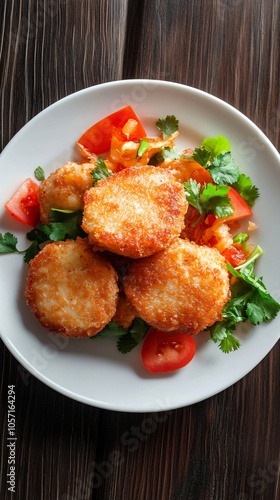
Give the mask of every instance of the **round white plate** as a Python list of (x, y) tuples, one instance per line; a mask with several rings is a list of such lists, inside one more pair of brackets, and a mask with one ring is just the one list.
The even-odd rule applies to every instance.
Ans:
[[(257, 201), (252, 220), (257, 221), (258, 229), (249, 240), (263, 247), (264, 253), (256, 263), (256, 273), (263, 277), (269, 292), (279, 301), (280, 297), (280, 274), (279, 259), (280, 167), (279, 154), (262, 132), (248, 119), (226, 103), (201, 91), (174, 83), (146, 80), (128, 80), (104, 84), (83, 90), (67, 97), (49, 107), (33, 119), (13, 138), (0, 157), (1, 182), (0, 187), (0, 232), (13, 232), (19, 239), (19, 248), (26, 248), (25, 232), (30, 228), (19, 223), (5, 211), (4, 204), (27, 177), (33, 178), (34, 169), (40, 164), (48, 174), (70, 160), (79, 159), (74, 143), (86, 129), (107, 115), (130, 103), (141, 120), (148, 134), (157, 136), (156, 119), (173, 113), (180, 121), (177, 146), (179, 150), (200, 145), (203, 138), (222, 135), (228, 138), (234, 157), (242, 172), (251, 176), (253, 183), (260, 187), (261, 196)], [(240, 379), (259, 363), (279, 339), (280, 315), (273, 321), (253, 328), (241, 325), (236, 334), (242, 345), (238, 351), (228, 354), (223, 354), (213, 342), (204, 342), (210, 335), (203, 332), (196, 337), (197, 351), (191, 363), (179, 371), (167, 374), (150, 374), (141, 363), (141, 345), (129, 354), (123, 355), (117, 351), (115, 339), (94, 339), (68, 340), (50, 333), (41, 326), (25, 303), (24, 290), (28, 267), (23, 261), (22, 255), (0, 255), (0, 272), (1, 336), (8, 349), (26, 369), (44, 383), (61, 393), (81, 402), (106, 409), (135, 412), (168, 410), (189, 405), (205, 399), (225, 389)], [(27, 385), (29, 380), (25, 372), (20, 371)]]

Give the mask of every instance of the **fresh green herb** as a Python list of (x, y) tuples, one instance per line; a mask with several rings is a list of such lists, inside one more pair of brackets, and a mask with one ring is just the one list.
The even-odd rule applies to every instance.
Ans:
[(201, 165), (201, 166), (206, 167), (211, 155), (210, 152), (205, 149), (197, 148), (196, 149), (195, 147), (194, 152), (191, 158)]
[(39, 246), (37, 242), (32, 242), (32, 244), (25, 250), (20, 251), (17, 248), (18, 239), (13, 235), (10, 233), (5, 233), (4, 237), (0, 232), (0, 253), (24, 253), (24, 261), (28, 263), (38, 252), (39, 250), (38, 251)]
[(158, 127), (162, 134), (164, 140), (166, 139), (175, 132), (178, 131), (179, 126), (179, 122), (177, 118), (173, 115), (169, 115), (165, 117), (167, 118), (161, 118), (156, 122), (156, 126)]
[(113, 175), (107, 168), (105, 161), (101, 158), (101, 157), (97, 159), (95, 168), (91, 173), (91, 175), (94, 180), (92, 186), (95, 186), (100, 179), (109, 177), (109, 176)]
[(232, 286), (231, 293), (231, 298), (227, 304), (223, 307), (222, 316), (226, 320), (217, 322), (209, 329), (213, 342), (220, 342), (219, 347), (223, 352), (229, 352), (237, 349), (240, 345), (239, 341), (232, 335), (237, 323), (248, 321), (253, 325), (255, 325), (275, 318), (277, 314), (280, 310), (280, 306), (267, 291), (265, 286), (261, 278), (257, 278), (253, 272), (255, 260), (263, 253), (261, 249), (258, 245), (252, 254), (245, 263), (237, 268), (233, 268), (228, 262), (227, 267), (233, 276), (237, 277), (240, 281)]
[(34, 240), (29, 247), (25, 250), (24, 261), (26, 263), (28, 263), (39, 253), (40, 249), (39, 243), (35, 240)]
[(56, 209), (50, 209), (52, 210), (49, 216), (50, 223), (46, 225), (41, 225), (40, 229), (48, 236), (51, 241), (61, 241), (67, 238), (75, 240), (78, 236), (82, 237), (86, 236), (80, 225), (81, 217), (82, 219), (83, 210), (79, 209), (75, 211), (67, 211)]
[(113, 337), (117, 336), (118, 337), (127, 334), (127, 330), (123, 327), (118, 324), (118, 323), (112, 321), (104, 327), (104, 329), (95, 336), (90, 338), (102, 337), (105, 338), (109, 337)]
[(186, 197), (189, 203), (197, 209), (200, 214), (199, 218), (193, 225), (193, 227), (200, 221), (204, 214), (209, 213), (214, 213), (216, 217), (227, 217), (233, 214), (233, 208), (230, 202), (231, 201), (228, 195), (229, 187), (222, 185), (216, 186), (212, 183), (204, 184), (200, 194), (201, 185), (194, 180), (190, 179), (188, 183), (183, 183), (185, 190)]
[(255, 205), (255, 201), (259, 196), (259, 191), (257, 187), (253, 185), (251, 179), (245, 175), (244, 174), (240, 174), (237, 180), (232, 185), (232, 186), (240, 195), (246, 202), (251, 209)]
[(121, 326), (117, 323), (112, 321), (106, 325), (104, 329), (95, 336), (90, 338), (92, 339), (100, 337), (119, 337), (117, 343), (117, 347), (120, 352), (124, 354), (129, 352), (135, 347), (136, 347), (146, 334), (150, 327), (145, 321), (138, 317), (136, 317), (133, 322), (131, 326), (128, 330)]
[(211, 162), (208, 170), (212, 178), (216, 184), (224, 184), (231, 185), (237, 181), (239, 177), (239, 168), (236, 164), (230, 152), (220, 153), (216, 158), (214, 158)]
[(149, 143), (148, 141), (144, 139), (140, 139), (140, 146), (138, 150), (137, 155), (139, 157), (141, 157), (149, 147)]
[(217, 136), (214, 138), (206, 138), (202, 143), (201, 148), (206, 150), (210, 153), (211, 159), (212, 160), (218, 156), (222, 153), (227, 152), (231, 150), (230, 145), (228, 141), (225, 137), (221, 136)]
[(67, 238), (75, 240), (78, 236), (85, 237), (86, 233), (80, 228), (80, 221), (82, 216), (83, 210), (79, 209), (75, 211), (52, 209), (52, 210), (49, 216), (50, 222), (47, 224), (38, 224), (36, 227), (26, 234), (27, 239), (33, 243), (25, 250), (19, 251), (16, 246), (18, 242), (17, 238), (10, 233), (6, 233), (4, 237), (0, 233), (0, 253), (25, 253), (24, 260), (27, 263), (38, 254), (41, 248), (40, 245), (48, 241), (61, 241)]
[(233, 242), (235, 243), (239, 243), (244, 247), (247, 252), (251, 251), (246, 243), (249, 237), (248, 234), (243, 233), (239, 233), (233, 238)]
[(12, 234), (8, 232), (4, 234), (4, 237), (0, 232), (0, 253), (21, 253), (17, 248), (18, 239)]
[(230, 322), (224, 321), (217, 321), (209, 330), (211, 335), (211, 339), (216, 343), (220, 342), (219, 347), (224, 353), (228, 353), (236, 350), (240, 347), (240, 343), (238, 339), (233, 336), (232, 333), (235, 329), (235, 325)]
[(117, 347), (120, 352), (124, 354), (130, 352), (133, 348), (137, 346), (142, 339), (143, 339), (150, 327), (145, 321), (138, 317), (136, 317), (133, 322), (132, 325), (128, 331), (127, 334), (120, 337), (117, 343)]
[(34, 173), (37, 180), (41, 181), (45, 180), (45, 175), (44, 171), (42, 167), (39, 166), (35, 169)]
[(167, 146), (153, 156), (151, 158), (149, 162), (150, 165), (157, 165), (164, 162), (164, 161), (168, 159), (171, 160), (177, 159), (179, 155), (177, 150), (175, 146), (172, 149), (168, 146)]

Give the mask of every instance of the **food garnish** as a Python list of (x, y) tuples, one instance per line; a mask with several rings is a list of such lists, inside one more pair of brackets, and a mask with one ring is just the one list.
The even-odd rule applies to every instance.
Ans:
[[(48, 205), (43, 220), (40, 210), (40, 193), (46, 198), (48, 189), (52, 189), (53, 184), (47, 182), (42, 166), (34, 170), (35, 179), (42, 182), (39, 187), (33, 180), (27, 179), (5, 206), (12, 216), (33, 228), (26, 236), (31, 243), (27, 250), (17, 250), (18, 238), (9, 232), (0, 235), (0, 253), (24, 253), (24, 262), (29, 263), (50, 242), (47, 253), (53, 254), (59, 250), (56, 242), (64, 242), (61, 247), (72, 248), (69, 241), (75, 240), (75, 253), (81, 248), (101, 254), (110, 251), (119, 258), (132, 260), (135, 264), (118, 263), (119, 286), (133, 313), (124, 327), (113, 319), (114, 306), (107, 316), (108, 323), (100, 328), (84, 329), (82, 335), (95, 338), (117, 337), (117, 349), (124, 354), (129, 352), (145, 338), (142, 349), (142, 360), (149, 371), (158, 372), (175, 370), (189, 364), (195, 352), (194, 334), (200, 329), (189, 326), (191, 335), (186, 334), (185, 323), (180, 331), (175, 329), (176, 310), (172, 320), (166, 317), (164, 306), (155, 318), (144, 301), (144, 289), (148, 299), (151, 286), (155, 308), (160, 291), (153, 275), (162, 276), (165, 291), (180, 279), (178, 270), (184, 261), (181, 256), (188, 252), (188, 259), (195, 263), (188, 268), (196, 272), (206, 255), (212, 253), (201, 272), (215, 272), (221, 281), (215, 292), (219, 297), (219, 288), (224, 290), (224, 295), (212, 319), (205, 323), (213, 341), (225, 354), (240, 348), (240, 342), (233, 334), (238, 324), (246, 322), (253, 326), (274, 319), (279, 311), (280, 306), (267, 291), (262, 279), (254, 274), (255, 261), (263, 253), (261, 247), (250, 245), (248, 233), (231, 234), (239, 228), (239, 220), (252, 215), (252, 209), (260, 193), (250, 178), (242, 173), (234, 160), (228, 140), (222, 136), (205, 138), (200, 147), (179, 153), (174, 143), (178, 135), (179, 121), (173, 114), (159, 119), (156, 124), (161, 133), (159, 139), (148, 138), (140, 121), (129, 105), (94, 124), (82, 135), (77, 144), (83, 158), (81, 165), (69, 162), (65, 171), (72, 179), (71, 191), (63, 199), (63, 190), (57, 205)], [(109, 188), (110, 199), (107, 209), (99, 215), (101, 226), (91, 220), (106, 193)], [(202, 291), (203, 277), (192, 277), (189, 284), (195, 297), (197, 282)], [(110, 253), (101, 257), (102, 263), (116, 273)], [(130, 213), (131, 205), (140, 216), (132, 220), (122, 219), (124, 213)], [(62, 166), (52, 178), (54, 183), (65, 173)], [(155, 223), (157, 207), (164, 210), (156, 227)], [(114, 193), (122, 183), (123, 189), (118, 200), (114, 199)], [(151, 213), (150, 220), (143, 208), (150, 200)], [(58, 325), (56, 331), (66, 332), (71, 336), (70, 330)], [(138, 281), (143, 290), (143, 296), (139, 299)], [(69, 198), (75, 206), (73, 211), (69, 209)], [(157, 322), (168, 327), (157, 330)], [(148, 221), (152, 228), (151, 233), (144, 224)], [(106, 213), (116, 216), (106, 221)], [(203, 302), (209, 306), (206, 291)], [(163, 294), (169, 308), (172, 302)], [(138, 242), (136, 236), (141, 225), (141, 231)], [(178, 226), (173, 234), (174, 220)], [(177, 267), (173, 269), (169, 259)], [(126, 238), (122, 233), (126, 227)], [(138, 178), (139, 171), (144, 175)], [(181, 305), (181, 314), (185, 307)], [(149, 183), (153, 184), (151, 192)], [(256, 225), (250, 221), (249, 226)]]

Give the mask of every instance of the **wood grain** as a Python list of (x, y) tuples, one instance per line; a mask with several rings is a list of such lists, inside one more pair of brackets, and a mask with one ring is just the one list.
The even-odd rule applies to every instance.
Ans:
[[(78, 500), (82, 499), (113, 500), (276, 500), (280, 497), (279, 473), (280, 455), (279, 419), (280, 409), (279, 382), (279, 342), (260, 364), (238, 383), (210, 399), (186, 408), (155, 414), (127, 414), (96, 409), (73, 401), (51, 390), (23, 369), (1, 342), (1, 426), (2, 430), (0, 499), (11, 499), (6, 483), (7, 463), (6, 433), (7, 429), (7, 385), (16, 384), (17, 472), (15, 498), (33, 500)], [(280, 113), (279, 108), (279, 48), (280, 0), (113, 0), (2, 0), (0, 7), (2, 30), (0, 37), (1, 109), (1, 143), (2, 149), (18, 130), (37, 113), (58, 99), (85, 87), (112, 80), (132, 78), (155, 78), (183, 83), (207, 91), (233, 105), (256, 123), (279, 150)]]

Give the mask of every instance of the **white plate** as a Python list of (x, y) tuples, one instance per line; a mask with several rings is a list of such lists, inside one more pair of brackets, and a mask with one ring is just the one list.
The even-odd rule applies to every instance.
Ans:
[[(128, 104), (132, 106), (141, 119), (149, 135), (157, 135), (155, 120), (173, 113), (180, 121), (180, 135), (177, 142), (178, 150), (200, 145), (205, 137), (223, 135), (229, 139), (234, 156), (242, 172), (246, 173), (260, 189), (261, 195), (254, 208), (254, 218), (259, 228), (250, 241), (260, 244), (265, 252), (256, 264), (257, 274), (262, 276), (270, 293), (279, 301), (280, 297), (280, 269), (279, 265), (280, 161), (276, 150), (260, 130), (250, 121), (235, 109), (218, 99), (201, 91), (181, 85), (162, 81), (134, 80), (113, 82), (86, 89), (65, 98), (46, 109), (28, 123), (10, 142), (0, 157), (1, 178), (0, 197), (0, 211), (1, 232), (11, 231), (19, 238), (19, 248), (26, 248), (25, 228), (4, 210), (4, 204), (26, 177), (33, 177), (34, 169), (40, 164), (48, 174), (68, 161), (77, 158), (75, 142), (88, 127), (110, 113)], [(235, 353), (223, 354), (213, 342), (205, 342), (209, 335), (205, 332), (196, 337), (197, 351), (193, 360), (188, 366), (174, 373), (161, 375), (152, 375), (142, 366), (140, 345), (128, 355), (118, 353), (115, 339), (66, 340), (48, 332), (42, 328), (25, 303), (24, 289), (28, 266), (24, 264), (22, 255), (8, 255), (0, 255), (0, 270), (1, 336), (8, 349), (27, 370), (50, 387), (78, 401), (106, 409), (135, 412), (167, 410), (189, 405), (205, 399), (225, 389), (246, 375), (271, 349), (279, 338), (280, 315), (273, 321), (253, 328), (241, 327), (237, 334), (243, 346)]]

